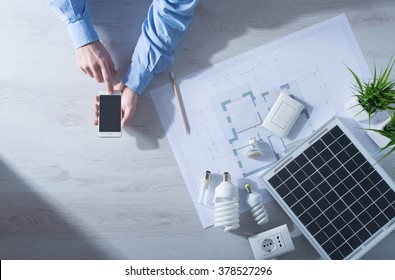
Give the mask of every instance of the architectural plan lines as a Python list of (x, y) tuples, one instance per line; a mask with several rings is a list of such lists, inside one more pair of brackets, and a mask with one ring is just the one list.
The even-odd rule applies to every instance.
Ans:
[[(232, 175), (232, 180), (240, 189), (241, 212), (248, 209), (245, 203), (245, 194), (242, 189), (245, 183), (251, 183), (263, 196), (265, 201), (269, 201), (271, 197), (258, 178), (260, 174), (279, 160), (288, 152), (297, 146), (334, 115), (344, 119), (350, 117), (341, 104), (345, 104), (353, 97), (349, 87), (353, 80), (344, 64), (355, 70), (360, 77), (370, 77), (369, 70), (345, 16), (341, 15), (334, 18), (295, 33), (281, 39), (235, 57), (179, 80), (179, 86), (190, 128), (190, 134), (185, 134), (170, 83), (151, 91), (152, 98), (190, 194), (205, 229), (213, 224), (213, 209), (200, 205), (196, 201), (202, 175), (207, 169), (213, 173), (212, 193), (221, 179), (221, 174), (226, 171)], [(287, 136), (282, 138), (265, 129), (262, 124), (281, 92), (303, 104), (304, 108)], [(247, 157), (252, 138), (263, 155), (260, 157)], [(356, 124), (352, 130), (358, 130)]]

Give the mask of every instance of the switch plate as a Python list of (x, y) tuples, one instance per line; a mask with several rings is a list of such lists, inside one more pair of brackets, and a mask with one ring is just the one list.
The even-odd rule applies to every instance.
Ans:
[(301, 112), (304, 108), (303, 104), (300, 103), (285, 93), (281, 92), (279, 96), (272, 107), (269, 113), (261, 125), (278, 136), (285, 138), (289, 133), (291, 129), (295, 123)]

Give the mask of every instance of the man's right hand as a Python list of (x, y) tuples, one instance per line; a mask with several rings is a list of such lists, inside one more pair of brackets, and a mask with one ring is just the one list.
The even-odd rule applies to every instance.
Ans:
[[(121, 90), (122, 94), (121, 104), (122, 114), (121, 127), (125, 127), (127, 123), (133, 116), (137, 106), (137, 102), (139, 97), (139, 95), (131, 89), (124, 85), (120, 83), (116, 85), (115, 84), (115, 89), (120, 90)], [(94, 125), (98, 125), (99, 111), (99, 96), (95, 96), (94, 117), (95, 115), (94, 121)]]
[(88, 75), (95, 79), (98, 83), (106, 83), (108, 91), (112, 94), (114, 90), (112, 77), (115, 73), (115, 67), (110, 55), (106, 49), (100, 41), (96, 41), (80, 47), (76, 51), (76, 58), (78, 67), (84, 72)]

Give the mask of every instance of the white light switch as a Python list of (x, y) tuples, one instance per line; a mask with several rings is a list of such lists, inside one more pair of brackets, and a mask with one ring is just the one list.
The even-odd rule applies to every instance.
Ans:
[(281, 92), (279, 96), (262, 124), (262, 126), (280, 137), (285, 138), (288, 134), (295, 123), (300, 114), (304, 107), (303, 104), (300, 103), (286, 94)]

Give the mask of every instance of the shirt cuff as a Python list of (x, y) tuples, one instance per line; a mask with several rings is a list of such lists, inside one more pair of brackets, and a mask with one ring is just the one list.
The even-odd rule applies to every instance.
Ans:
[(133, 60), (127, 71), (125, 74), (124, 78), (122, 81), (122, 83), (134, 91), (139, 95), (141, 95), (152, 80), (154, 77), (153, 73), (145, 69), (142, 69), (141, 66), (134, 61)]
[(90, 18), (85, 18), (74, 22), (70, 22), (68, 25), (68, 29), (75, 48), (76, 49), (89, 43), (100, 40), (99, 39), (99, 37), (95, 30), (91, 21)]

